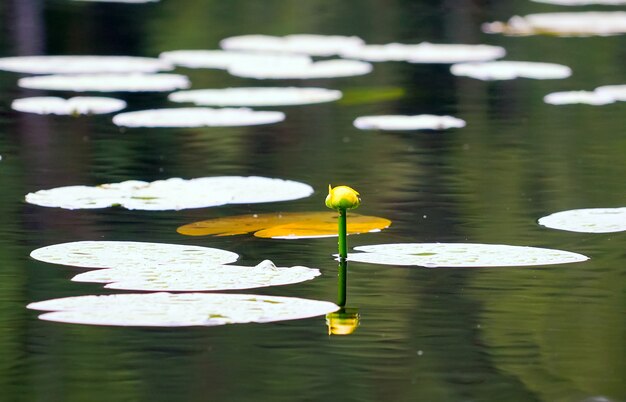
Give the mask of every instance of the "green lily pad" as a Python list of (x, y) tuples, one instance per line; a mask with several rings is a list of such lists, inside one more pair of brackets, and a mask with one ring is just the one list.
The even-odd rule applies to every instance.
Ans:
[[(337, 212), (308, 212), (304, 213), (253, 214), (218, 218), (197, 222), (179, 227), (177, 231), (182, 234), (192, 236), (202, 236), (207, 235), (226, 236), (253, 233), (255, 237), (268, 238), (295, 239), (325, 237), (337, 237)], [(350, 213), (347, 225), (347, 234), (354, 234), (380, 231), (390, 226), (391, 221), (383, 218), (354, 214)]]
[(538, 220), (539, 224), (549, 228), (574, 232), (591, 233), (608, 233), (626, 231), (626, 206), (619, 208), (596, 208), (571, 210), (559, 212), (543, 217)]
[(126, 74), (76, 74), (48, 75), (22, 78), (18, 80), (18, 86), (23, 88), (47, 90), (55, 90), (81, 92), (163, 92), (188, 88), (190, 85), (189, 79), (185, 76), (177, 74)]
[(0, 70), (32, 74), (75, 74), (130, 73), (152, 73), (172, 69), (173, 65), (165, 60), (153, 58), (124, 56), (87, 56), (83, 55), (71, 56), (44, 56), (25, 56), (0, 58)]
[(230, 37), (222, 40), (219, 45), (224, 49), (231, 50), (266, 52), (283, 52), (327, 57), (343, 53), (348, 49), (360, 46), (364, 44), (363, 40), (355, 36), (349, 36), (305, 34), (294, 34), (281, 37), (266, 35), (246, 35)]
[(588, 12), (570, 12), (542, 13), (511, 17), (507, 22), (495, 22), (483, 24), (482, 28), (485, 33), (498, 33), (521, 36), (532, 35), (575, 36), (583, 37), (588, 36), (606, 36), (622, 34), (626, 33), (626, 12), (622, 11), (606, 12), (590, 11)]
[(196, 127), (232, 127), (271, 124), (285, 120), (285, 114), (277, 111), (256, 111), (245, 108), (232, 108), (218, 109), (195, 107), (191, 108), (176, 108), (154, 109), (123, 113), (113, 116), (113, 123), (119, 126), (128, 127), (185, 127), (189, 128)]
[(119, 206), (128, 209), (151, 210), (177, 210), (218, 206), (228, 204), (239, 204), (271, 202), (292, 200), (307, 197), (313, 193), (313, 188), (306, 184), (288, 180), (257, 177), (225, 176), (221, 177), (208, 177), (186, 180), (178, 178), (148, 182), (131, 180), (119, 183), (104, 184), (97, 186), (69, 186), (37, 191), (26, 195), (25, 200), (29, 203), (42, 206), (69, 209), (92, 209)]
[(78, 115), (101, 114), (113, 113), (126, 107), (126, 102), (118, 99), (102, 97), (75, 97), (67, 99), (56, 97), (30, 97), (14, 100), (11, 105), (12, 109), (22, 112), (41, 114), (70, 115), (74, 116)]
[(579, 262), (587, 260), (586, 256), (579, 254), (565, 251), (541, 248), (504, 245), (455, 243), (396, 243), (354, 247), (356, 251), (361, 251), (361, 253), (350, 253), (347, 258), (351, 261), (391, 265), (420, 266), (429, 268), (446, 267), (493, 267), (516, 266), (533, 266)]
[(67, 323), (113, 326), (180, 327), (189, 326), (213, 326), (242, 323), (265, 323), (321, 316), (340, 309), (337, 305), (329, 302), (296, 298), (239, 294), (215, 294), (193, 293), (174, 294), (164, 293), (151, 293), (147, 294), (120, 294), (97, 296), (93, 295), (63, 298), (31, 303), (27, 307), (34, 310), (53, 311), (39, 316), (43, 320)]

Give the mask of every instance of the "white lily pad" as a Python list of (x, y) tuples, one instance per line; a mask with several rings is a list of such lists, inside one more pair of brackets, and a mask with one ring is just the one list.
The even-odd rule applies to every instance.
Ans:
[(293, 66), (310, 64), (312, 60), (310, 56), (299, 54), (270, 53), (218, 50), (176, 50), (161, 53), (159, 57), (173, 64), (184, 67), (191, 68), (227, 69), (232, 66), (240, 64), (269, 65), (293, 65)]
[(612, 97), (616, 101), (626, 101), (626, 84), (622, 84), (620, 85), (607, 85), (598, 87), (593, 91), (599, 94), (604, 96), (604, 95)]
[(216, 291), (276, 286), (298, 283), (313, 279), (320, 275), (320, 270), (301, 266), (285, 267), (276, 267), (270, 260), (266, 260), (261, 263), (252, 267), (231, 265), (198, 265), (194, 266), (180, 262), (164, 265), (147, 266), (142, 264), (136, 265), (127, 264), (111, 269), (105, 269), (86, 272), (75, 276), (72, 280), (78, 282), (108, 283), (105, 288), (142, 291), (166, 291), (179, 292), (202, 291)]
[(281, 106), (314, 104), (318, 103), (331, 102), (340, 99), (342, 95), (341, 91), (318, 88), (300, 88), (294, 87), (258, 88), (252, 87), (247, 88), (203, 89), (199, 90), (181, 91), (170, 94), (167, 98), (174, 102), (192, 102), (198, 105), (215, 106)]
[(172, 64), (164, 60), (155, 58), (123, 56), (21, 56), (19, 57), (12, 57), (0, 58), (0, 70), (32, 74), (88, 74), (121, 73), (152, 73), (160, 71), (169, 70), (173, 68)]
[(224, 39), (220, 43), (222, 49), (233, 50), (298, 53), (316, 56), (330, 56), (340, 54), (348, 49), (360, 46), (364, 44), (363, 40), (355, 36), (335, 36), (308, 34), (295, 34), (281, 37), (265, 35), (248, 35), (236, 36)]
[(500, 33), (508, 35), (536, 35), (541, 34), (545, 35), (568, 36), (606, 36), (622, 34), (626, 33), (626, 11), (603, 12), (591, 11), (589, 12), (571, 12), (530, 14), (525, 16), (513, 16), (506, 22), (495, 22), (483, 24), (482, 28), (485, 33)]
[(245, 126), (269, 124), (279, 122), (285, 119), (284, 113), (276, 111), (257, 111), (245, 108), (238, 108), (216, 109), (208, 108), (194, 107), (192, 108), (171, 108), (144, 110), (119, 114), (113, 117), (113, 123), (119, 126), (130, 127), (185, 127), (189, 128), (196, 127), (228, 127)]
[(94, 269), (128, 267), (135, 269), (176, 265), (181, 265), (192, 268), (199, 268), (231, 263), (236, 261), (239, 256), (235, 253), (229, 251), (213, 248), (199, 246), (158, 243), (122, 241), (80, 241), (53, 245), (39, 248), (31, 252), (30, 256), (39, 261), (56, 264)]
[(89, 209), (119, 206), (129, 209), (148, 210), (176, 210), (209, 207), (231, 204), (261, 203), (292, 200), (307, 197), (313, 193), (313, 188), (306, 184), (288, 180), (259, 177), (221, 176), (223, 177), (208, 177), (186, 180), (179, 178), (174, 178), (152, 182), (137, 181), (133, 180), (96, 186), (69, 186), (37, 191), (26, 195), (26, 202), (42, 206), (69, 209)]
[(126, 102), (118, 99), (102, 97), (75, 97), (67, 99), (56, 97), (31, 97), (14, 100), (11, 105), (14, 110), (24, 112), (40, 114), (71, 115), (104, 114), (116, 112), (126, 107)]
[(274, 66), (266, 64), (254, 65), (246, 65), (240, 64), (234, 65), (228, 68), (228, 72), (232, 75), (240, 77), (259, 79), (313, 79), (347, 77), (369, 74), (372, 70), (372, 65), (366, 62), (355, 60), (332, 59), (315, 62), (303, 65), (286, 64)]
[(444, 267), (492, 267), (515, 266), (533, 266), (579, 262), (587, 260), (586, 256), (579, 254), (565, 251), (541, 248), (504, 245), (453, 243), (397, 243), (355, 247), (355, 250), (363, 252), (349, 254), (348, 259), (354, 261), (378, 264), (414, 266), (420, 266), (429, 268)]
[(461, 128), (466, 125), (465, 121), (451, 116), (443, 116), (422, 114), (413, 116), (397, 115), (363, 116), (356, 118), (353, 123), (355, 127), (364, 130), (443, 130), (451, 128)]
[(622, 5), (626, 5), (626, 0), (530, 0), (532, 1), (540, 3), (568, 6), (576, 6), (599, 5), (609, 5), (613, 6)]
[(53, 311), (39, 316), (40, 319), (59, 322), (97, 325), (174, 327), (189, 326), (213, 326), (240, 323), (264, 323), (321, 316), (339, 309), (337, 305), (329, 302), (285, 297), (232, 294), (185, 293), (179, 294), (157, 293), (147, 294), (123, 294), (98, 296), (92, 295), (49, 300), (29, 304), (27, 308), (36, 310)]
[(185, 76), (176, 74), (85, 74), (71, 75), (48, 75), (22, 78), (18, 80), (18, 86), (24, 88), (48, 90), (58, 90), (80, 92), (92, 91), (97, 92), (162, 92), (188, 88), (190, 85), (189, 79)]
[(482, 80), (507, 80), (519, 78), (544, 79), (561, 79), (569, 77), (572, 73), (570, 68), (560, 64), (536, 62), (508, 61), (491, 61), (493, 62), (475, 63), (465, 63), (455, 64), (451, 66), (451, 71), (453, 75), (460, 76), (465, 76)]
[(549, 228), (574, 232), (591, 233), (608, 233), (626, 231), (626, 206), (619, 208), (601, 208), (581, 209), (558, 212), (539, 219), (539, 224)]
[(341, 53), (341, 57), (353, 58), (372, 62), (393, 61), (408, 61), (414, 63), (452, 63), (486, 61), (500, 58), (505, 56), (506, 50), (500, 46), (482, 45), (460, 44), (434, 44), (426, 42), (416, 44), (411, 44), (391, 43), (383, 45), (367, 45), (351, 48)]

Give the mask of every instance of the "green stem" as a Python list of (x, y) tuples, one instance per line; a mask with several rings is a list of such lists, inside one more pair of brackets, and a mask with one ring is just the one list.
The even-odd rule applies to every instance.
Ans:
[(347, 227), (346, 210), (343, 208), (339, 208), (338, 231), (338, 249), (340, 258), (347, 259)]
[(347, 262), (344, 258), (340, 258), (338, 269), (338, 300), (337, 305), (343, 308), (346, 304), (347, 294)]

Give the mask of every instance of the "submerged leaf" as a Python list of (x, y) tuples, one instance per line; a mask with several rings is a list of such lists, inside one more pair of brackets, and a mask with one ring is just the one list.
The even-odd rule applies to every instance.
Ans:
[(400, 99), (406, 95), (406, 91), (403, 87), (383, 86), (377, 87), (357, 87), (343, 90), (343, 97), (339, 102), (340, 104), (347, 105), (357, 105), (390, 101)]
[(451, 116), (424, 115), (411, 116), (397, 115), (363, 116), (356, 118), (353, 123), (355, 127), (364, 130), (443, 130), (453, 128), (461, 128), (466, 125), (465, 121)]
[(18, 86), (24, 88), (48, 90), (56, 90), (80, 92), (94, 91), (95, 92), (162, 92), (188, 88), (191, 84), (186, 76), (175, 74), (82, 74), (72, 75), (69, 74), (65, 75), (48, 75), (22, 78), (18, 80)]
[(318, 103), (331, 102), (340, 99), (342, 95), (341, 91), (318, 88), (277, 87), (273, 88), (260, 87), (244, 88), (206, 89), (197, 90), (181, 91), (170, 94), (167, 98), (174, 102), (192, 102), (197, 105), (212, 106), (280, 106), (314, 104)]
[(75, 97), (67, 99), (56, 97), (31, 97), (14, 100), (11, 105), (14, 110), (22, 112), (41, 114), (70, 115), (74, 116), (78, 115), (99, 114), (113, 113), (126, 107), (126, 102), (118, 99), (101, 97)]
[(191, 108), (176, 108), (154, 109), (123, 113), (113, 116), (113, 123), (119, 126), (130, 127), (184, 127), (188, 128), (205, 127), (232, 127), (271, 124), (285, 120), (284, 113), (276, 111), (256, 111), (246, 108), (233, 108), (217, 109), (197, 107)]
[(239, 294), (214, 294), (192, 293), (175, 294), (163, 293), (150, 293), (148, 294), (123, 294), (96, 296), (92, 295), (49, 300), (28, 304), (29, 309), (48, 311), (53, 312), (40, 315), (39, 319), (59, 322), (96, 325), (173, 327), (192, 326), (212, 326), (241, 323), (263, 323), (306, 318), (324, 315), (339, 309), (337, 305), (329, 302), (296, 298)]
[(33, 74), (87, 74), (120, 73), (152, 73), (160, 71), (169, 70), (173, 68), (172, 64), (164, 60), (154, 58), (123, 56), (45, 56), (25, 56), (0, 58), (0, 70)]
[(626, 206), (619, 208), (597, 208), (570, 210), (555, 213), (539, 219), (538, 223), (549, 228), (574, 232), (591, 233), (608, 233), (626, 231)]
[(483, 24), (482, 28), (485, 33), (500, 33), (508, 35), (538, 35), (575, 36), (606, 36), (626, 33), (626, 12), (621, 11), (611, 12), (593, 12), (571, 12), (543, 13), (512, 17), (506, 22), (495, 22)]
[(569, 77), (573, 71), (567, 66), (551, 63), (512, 61), (492, 61), (494, 62), (474, 63), (467, 63), (455, 64), (451, 66), (451, 74), (458, 76), (465, 76), (482, 80), (506, 80), (520, 78), (543, 79), (561, 79)]
[(287, 180), (258, 177), (222, 176), (224, 177), (208, 177), (186, 180), (178, 178), (148, 182), (134, 180), (97, 186), (71, 186), (42, 190), (26, 195), (26, 202), (36, 205), (69, 209), (90, 209), (120, 206), (129, 209), (152, 210), (176, 210), (217, 206), (228, 204), (259, 203), (292, 200), (307, 197), (313, 193), (312, 187), (303, 183)]
[(453, 243), (397, 243), (355, 247), (355, 250), (363, 252), (349, 254), (348, 259), (352, 261), (391, 265), (421, 266), (430, 268), (443, 267), (492, 267), (515, 266), (533, 266), (579, 262), (587, 260), (586, 256), (579, 254), (565, 251), (541, 248), (504, 245)]
[[(305, 213), (255, 214), (219, 218), (197, 222), (179, 227), (177, 231), (182, 234), (192, 236), (201, 236), (210, 235), (225, 236), (252, 233), (257, 237), (266, 238), (277, 238), (290, 239), (324, 237), (332, 237), (337, 236), (337, 220), (338, 214), (334, 212), (311, 212)], [(350, 214), (347, 227), (348, 234), (355, 234), (371, 232), (377, 232), (390, 226), (391, 221), (383, 218)]]

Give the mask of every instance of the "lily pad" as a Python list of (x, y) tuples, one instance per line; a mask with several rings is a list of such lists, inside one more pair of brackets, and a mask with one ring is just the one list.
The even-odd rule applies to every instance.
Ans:
[(284, 285), (298, 283), (311, 280), (320, 275), (320, 270), (301, 266), (287, 267), (276, 267), (270, 260), (266, 260), (256, 266), (216, 265), (193, 266), (178, 262), (166, 265), (133, 265), (129, 264), (110, 269), (95, 270), (77, 275), (72, 280), (78, 282), (84, 282), (107, 283), (106, 288), (112, 289), (146, 291), (166, 291), (179, 292), (235, 290)]
[(71, 115), (103, 114), (116, 112), (126, 107), (126, 102), (118, 99), (102, 97), (74, 97), (69, 99), (65, 99), (57, 97), (31, 97), (14, 100), (11, 105), (14, 110), (24, 112), (40, 114)]
[(612, 97), (616, 101), (626, 101), (626, 84), (622, 84), (620, 85), (607, 85), (598, 87), (593, 91), (599, 94), (604, 96), (604, 95)]
[(367, 74), (372, 71), (372, 64), (355, 60), (333, 59), (314, 62), (303, 65), (284, 64), (275, 66), (266, 64), (254, 65), (246, 65), (240, 64), (234, 65), (228, 68), (228, 72), (232, 75), (240, 77), (259, 79), (310, 79), (333, 78), (358, 76)]
[[(182, 234), (192, 236), (203, 236), (207, 235), (226, 236), (253, 233), (255, 237), (268, 238), (297, 239), (303, 238), (332, 237), (337, 237), (337, 214), (333, 212), (310, 212), (304, 213), (256, 214), (235, 216), (213, 219), (197, 222), (179, 227), (177, 231)], [(347, 234), (355, 234), (373, 232), (377, 232), (390, 226), (391, 221), (383, 218), (350, 214), (347, 227)]]
[(453, 128), (461, 128), (466, 125), (465, 121), (451, 116), (424, 115), (410, 116), (398, 115), (363, 116), (357, 118), (353, 121), (354, 126), (362, 130), (443, 130)]
[(506, 22), (495, 22), (483, 24), (482, 28), (485, 33), (501, 33), (507, 35), (515, 35), (519, 36), (534, 35), (577, 36), (606, 36), (622, 34), (626, 33), (626, 11), (604, 12), (591, 11), (589, 12), (572, 12), (531, 14), (524, 16), (513, 16)]
[(0, 70), (32, 74), (92, 74), (115, 73), (152, 73), (160, 71), (169, 70), (173, 68), (172, 64), (164, 60), (155, 58), (123, 56), (21, 56), (19, 57), (10, 57), (0, 58)]
[(80, 92), (85, 92), (89, 91), (98, 92), (162, 92), (188, 88), (191, 84), (186, 76), (175, 74), (84, 74), (72, 75), (68, 74), (66, 75), (48, 75), (22, 78), (18, 80), (18, 86), (24, 88), (48, 90), (56, 90)]
[(123, 113), (113, 117), (113, 123), (119, 126), (136, 128), (137, 127), (171, 127), (184, 127), (188, 128), (203, 127), (232, 127), (258, 125), (269, 124), (279, 122), (285, 119), (284, 113), (276, 111), (256, 111), (246, 108), (236, 108), (218, 109), (195, 107), (191, 108), (174, 108), (154, 109)]
[(355, 250), (363, 252), (349, 254), (348, 260), (360, 262), (391, 265), (420, 266), (429, 268), (446, 267), (493, 267), (516, 266), (534, 266), (580, 262), (589, 259), (583, 255), (565, 251), (541, 248), (504, 245), (456, 243), (397, 243), (355, 247)]
[(482, 45), (460, 44), (434, 44), (426, 42), (416, 44), (391, 43), (383, 45), (366, 45), (358, 47), (354, 47), (342, 52), (341, 57), (353, 58), (372, 62), (395, 61), (407, 61), (413, 63), (452, 63), (486, 61), (500, 58), (505, 56), (506, 50), (500, 46)]
[(626, 206), (619, 208), (601, 208), (581, 209), (558, 212), (539, 219), (539, 224), (549, 228), (574, 232), (589, 233), (608, 233), (626, 231)]
[(451, 66), (451, 71), (453, 75), (460, 76), (465, 76), (482, 80), (507, 80), (519, 78), (544, 79), (561, 79), (569, 77), (572, 73), (570, 68), (560, 64), (536, 62), (510, 61), (491, 61), (493, 62), (475, 63), (465, 63), (455, 64)]
[(365, 41), (355, 36), (335, 36), (308, 34), (294, 34), (281, 37), (265, 35), (248, 35), (236, 36), (224, 39), (219, 43), (223, 49), (232, 50), (260, 51), (269, 52), (282, 52), (308, 54), (314, 56), (330, 56), (340, 54), (349, 49), (363, 45)]
[(31, 252), (30, 256), (36, 260), (49, 263), (93, 269), (127, 267), (141, 268), (158, 266), (182, 265), (191, 268), (213, 266), (235, 262), (239, 256), (235, 253), (229, 251), (213, 248), (197, 246), (159, 243), (120, 241), (79, 241), (53, 245), (39, 248)]
[(97, 296), (92, 295), (49, 300), (29, 304), (27, 308), (36, 310), (53, 311), (39, 316), (42, 320), (70, 323), (98, 325), (125, 326), (177, 327), (188, 326), (212, 326), (241, 323), (264, 323), (321, 316), (339, 309), (337, 305), (329, 302), (296, 298), (254, 295), (187, 293), (179, 294), (157, 293), (147, 294), (122, 294)]
[(188, 68), (198, 68), (227, 69), (233, 65), (244, 64), (250, 64), (281, 65), (285, 64), (294, 66), (310, 64), (312, 61), (311, 57), (301, 54), (269, 53), (265, 52), (252, 52), (219, 50), (177, 50), (160, 53), (159, 57), (173, 64)]
[(604, 105), (614, 103), (618, 101), (626, 101), (626, 85), (611, 85), (599, 87), (592, 91), (567, 91), (550, 93), (544, 97), (544, 102), (555, 105), (577, 104)]
[(288, 180), (259, 177), (221, 176), (223, 177), (206, 177), (187, 180), (179, 178), (173, 178), (151, 182), (137, 181), (133, 180), (96, 186), (69, 186), (37, 191), (26, 195), (26, 202), (42, 206), (69, 209), (89, 209), (119, 206), (127, 209), (150, 210), (176, 210), (217, 206), (228, 204), (239, 204), (271, 202), (292, 200), (307, 197), (313, 193), (313, 188), (306, 184)]
[(295, 87), (257, 88), (254, 87), (250, 88), (240, 88), (210, 89), (183, 91), (176, 92), (169, 95), (168, 99), (174, 102), (192, 102), (197, 105), (216, 106), (281, 106), (314, 104), (318, 103), (331, 102), (340, 99), (342, 95), (341, 91), (318, 88), (299, 88)]
[(116, 3), (127, 3), (138, 4), (142, 3), (157, 2), (161, 0), (73, 0), (73, 1), (94, 2)]

